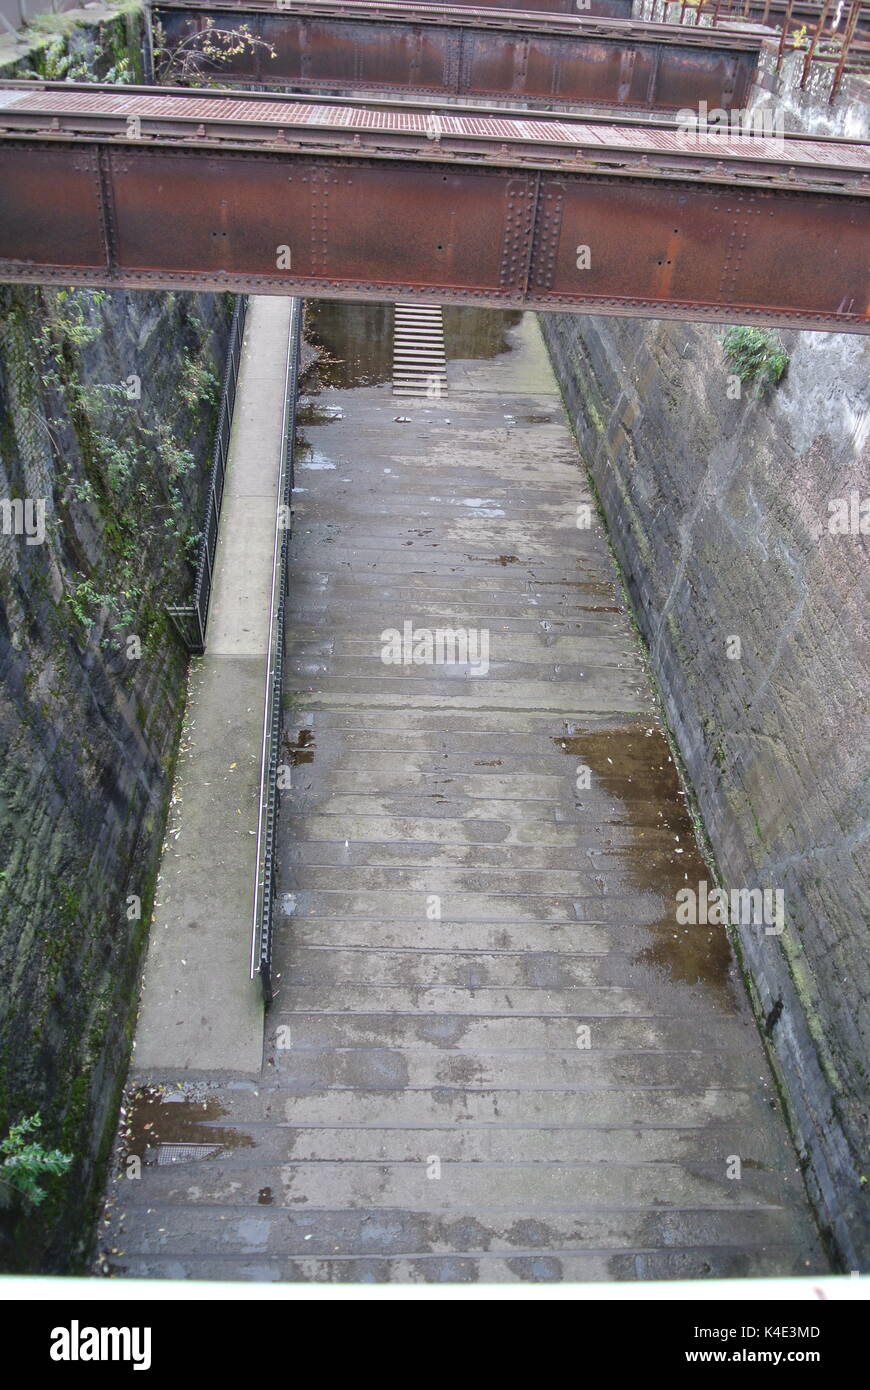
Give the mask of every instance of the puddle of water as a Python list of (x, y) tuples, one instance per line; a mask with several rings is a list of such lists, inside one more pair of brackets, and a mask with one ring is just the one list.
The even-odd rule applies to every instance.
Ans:
[(137, 1156), (145, 1167), (170, 1162), (187, 1162), (217, 1156), (223, 1150), (254, 1146), (253, 1138), (236, 1130), (213, 1123), (227, 1112), (214, 1098), (196, 1088), (168, 1090), (155, 1086), (145, 1086), (135, 1093), (127, 1107), (124, 1157)]
[(336, 463), (317, 451), (309, 448), (306, 455), (297, 463), (298, 469), (315, 471), (326, 470), (335, 470), (337, 466)]
[(468, 555), (466, 558), (470, 560), (476, 560), (500, 564), (503, 568), (509, 564), (520, 563), (519, 557), (512, 555), (501, 555), (496, 557)]
[(283, 737), (283, 744), (289, 755), (291, 767), (313, 762), (316, 750), (314, 731), (308, 728), (304, 728), (298, 731), (295, 740), (285, 733)]
[[(305, 373), (306, 394), (317, 396), (323, 388), (342, 389), (381, 384), (392, 380), (392, 366), (394, 307), (392, 303), (357, 303), (345, 301), (313, 300), (306, 305), (305, 340), (318, 351), (318, 359)], [(521, 322), (522, 312), (463, 306), (443, 306), (443, 318), (446, 355), (448, 359), (491, 359), (510, 351), (509, 331)], [(305, 403), (300, 414), (300, 425), (328, 423), (321, 416), (322, 404)], [(531, 418), (533, 423), (549, 421), (551, 417)]]
[(448, 359), (491, 359), (510, 350), (508, 331), (521, 321), (523, 312), (451, 305), (443, 308), (443, 322), (446, 355)]
[(359, 386), (370, 386), (390, 381), (392, 377), (393, 305), (321, 300), (309, 301), (306, 307), (305, 339), (321, 353), (310, 374), (313, 381), (305, 386), (315, 395), (320, 388), (348, 389)]
[[(649, 736), (642, 725), (553, 738), (556, 748), (591, 769), (593, 786), (605, 789), (625, 814), (622, 824), (634, 830), (634, 843), (629, 850), (611, 850), (608, 867), (603, 869), (609, 895), (624, 891), (657, 897), (663, 904), (657, 919), (638, 923), (653, 936), (650, 944), (634, 957), (639, 963), (662, 968), (675, 981), (709, 986), (729, 1012), (736, 1006), (730, 971), (732, 960), (730, 944), (724, 927), (678, 924), (676, 920), (676, 894), (679, 889), (712, 879), (696, 843), (694, 830), (666, 739), (657, 728)], [(646, 841), (644, 828), (651, 818), (667, 838), (654, 846)]]
[(324, 425), (344, 418), (342, 410), (336, 406), (323, 405), (315, 398), (305, 398), (298, 403), (296, 413), (296, 423), (297, 427)]
[(505, 516), (505, 512), (498, 504), (497, 499), (485, 498), (466, 498), (461, 500), (461, 505), (474, 509), (474, 515), (479, 518), (500, 518)]

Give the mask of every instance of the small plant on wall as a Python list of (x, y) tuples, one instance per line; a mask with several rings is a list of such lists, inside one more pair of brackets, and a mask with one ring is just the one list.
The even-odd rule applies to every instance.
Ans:
[(243, 54), (274, 58), (277, 51), (267, 42), (254, 36), (248, 24), (242, 23), (237, 26), (224, 28), (207, 20), (205, 27), (178, 40), (168, 40), (160, 21), (154, 21), (152, 29), (154, 57), (155, 79), (159, 84), (186, 86), (207, 86), (213, 84), (222, 67), (230, 63), (232, 59)]
[(787, 368), (789, 359), (778, 336), (773, 332), (745, 326), (731, 328), (726, 332), (723, 343), (724, 356), (743, 384), (755, 383), (757, 397), (761, 398), (781, 380)]
[(73, 1158), (57, 1149), (48, 1150), (40, 1143), (28, 1137), (40, 1128), (42, 1121), (38, 1113), (10, 1127), (9, 1133), (0, 1143), (0, 1182), (22, 1193), (36, 1205), (41, 1204), (46, 1195), (41, 1186), (41, 1181), (49, 1175), (60, 1176), (68, 1171)]

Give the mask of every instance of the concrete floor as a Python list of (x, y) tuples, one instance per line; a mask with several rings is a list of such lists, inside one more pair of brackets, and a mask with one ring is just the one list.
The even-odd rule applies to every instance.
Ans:
[(254, 890), (264, 700), (279, 475), (284, 443), (282, 427), (290, 336), (291, 300), (252, 296), (248, 308), (229, 449), (208, 624), (206, 654), (192, 661), (187, 704), (145, 968), (133, 1068), (142, 1073), (228, 1069), (248, 1072), (260, 1066), (263, 1012), (260, 990), (248, 982)]
[[(812, 1273), (826, 1269), (769, 1073), (723, 929), (676, 925), (675, 891), (706, 877), (601, 526), (578, 529), (577, 508), (589, 495), (533, 316), (509, 331), (510, 351), (489, 359), (452, 360), (446, 401), (395, 401), (388, 383), (322, 392), (298, 462), (288, 624), (284, 759), (293, 767), (280, 818), (281, 898), (276, 947), (277, 998), (267, 1017), (263, 1070), (229, 1076), (214, 1066), (143, 1074), (127, 1108), (108, 1212), (101, 1269), (136, 1276), (349, 1281), (523, 1281), (717, 1277)], [(415, 628), (466, 627), (489, 633), (489, 667), (383, 664), (381, 634), (410, 621)]]

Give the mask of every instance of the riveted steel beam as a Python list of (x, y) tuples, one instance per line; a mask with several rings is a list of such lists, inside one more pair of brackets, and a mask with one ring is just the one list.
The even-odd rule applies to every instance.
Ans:
[(736, 109), (747, 104), (761, 49), (761, 35), (594, 18), (433, 7), (392, 3), (388, 0), (298, 0), (279, 4), (266, 0), (216, 4), (167, 2), (152, 7), (168, 54), (183, 44), (188, 53), (197, 34), (237, 31), (242, 24), (255, 42), (241, 45), (219, 64), (221, 84), (295, 91), (408, 92), (458, 99), (502, 99), (554, 109), (587, 105), (672, 112), (704, 102), (711, 108)]
[(870, 145), (837, 139), (686, 136), (672, 123), (651, 128), (643, 122), (428, 113), (385, 103), (335, 104), (260, 94), (25, 83), (0, 84), (0, 280), (91, 285), (189, 287), (310, 296), (386, 299), (422, 297), (447, 302), (865, 332), (870, 324), (866, 249), (870, 203)]

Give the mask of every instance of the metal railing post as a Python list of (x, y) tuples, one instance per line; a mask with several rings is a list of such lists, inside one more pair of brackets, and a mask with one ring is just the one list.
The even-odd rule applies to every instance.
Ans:
[(783, 19), (782, 27), (778, 49), (776, 68), (777, 75), (780, 72), (781, 68), (789, 24), (791, 20), (794, 0), (788, 0), (785, 15)]
[(805, 58), (800, 83), (800, 89), (803, 90), (810, 72), (816, 48), (823, 31), (825, 23), (830, 7), (831, 0), (824, 0), (824, 4), (822, 9)]
[(193, 607), (196, 613), (196, 636), (190, 649), (201, 654), (204, 650), (212, 585), (212, 570), (215, 557), (237, 382), (247, 309), (246, 296), (237, 296), (234, 306), (218, 414), (218, 421), (213, 450), (202, 539), (199, 548), (193, 594)]
[(861, 7), (861, 0), (853, 0), (849, 13), (845, 30), (843, 44), (837, 65), (829, 98), (829, 103), (834, 103), (845, 69), (850, 46), (853, 39)]

